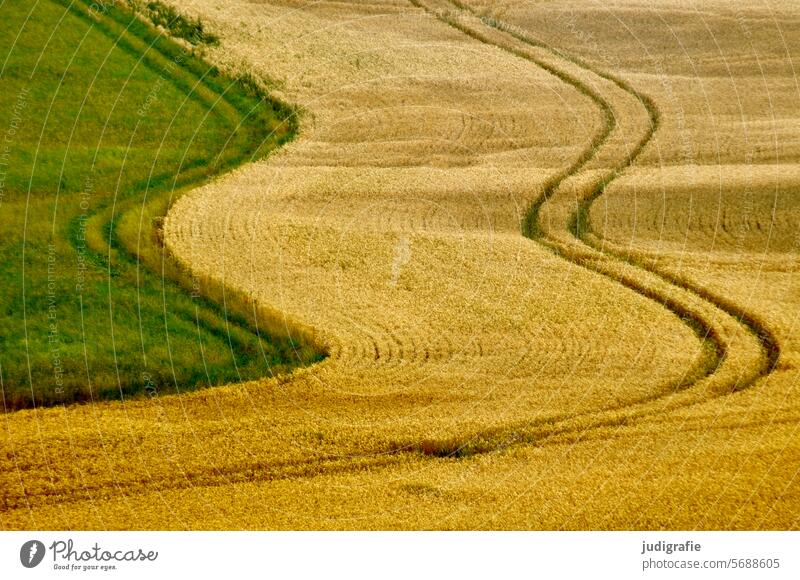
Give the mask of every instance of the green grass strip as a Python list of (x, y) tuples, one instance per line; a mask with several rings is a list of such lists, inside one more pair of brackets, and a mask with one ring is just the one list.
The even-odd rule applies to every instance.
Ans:
[(284, 373), (325, 357), (310, 332), (212, 280), (196, 278), (166, 253), (161, 242), (161, 224), (171, 204), (190, 188), (251, 159), (261, 158), (293, 138), (297, 129), (296, 110), (264, 94), (250, 79), (231, 79), (161, 32), (123, 5), (45, 0), (35, 4), (13, 3), (4, 7), (0, 31), (0, 76), (5, 90), (0, 94), (0, 261), (0, 381), (5, 409), (137, 396), (154, 396)]

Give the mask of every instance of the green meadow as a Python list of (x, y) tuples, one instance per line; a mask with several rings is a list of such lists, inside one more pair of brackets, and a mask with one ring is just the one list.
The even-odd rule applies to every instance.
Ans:
[(293, 110), (263, 95), (251, 82), (229, 78), (197, 57), (190, 44), (180, 44), (121, 6), (47, 1), (6, 3), (0, 25), (0, 304), (0, 377), (6, 409), (133, 396), (154, 396), (281, 373), (323, 357), (310, 338), (213, 281), (197, 279), (166, 255), (161, 245), (159, 226), (170, 205), (190, 187), (245, 161), (263, 156), (293, 137), (295, 126)]

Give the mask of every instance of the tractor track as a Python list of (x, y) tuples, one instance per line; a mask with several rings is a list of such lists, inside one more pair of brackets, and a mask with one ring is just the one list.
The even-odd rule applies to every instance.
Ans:
[[(677, 286), (688, 290), (736, 319), (756, 336), (761, 344), (764, 358), (759, 377), (768, 375), (777, 367), (780, 356), (780, 345), (778, 339), (765, 323), (725, 297), (720, 296), (687, 279), (664, 271), (632, 251), (627, 251), (605, 239), (593, 229), (589, 218), (592, 205), (615, 179), (634, 163), (654, 136), (661, 123), (661, 115), (654, 101), (620, 78), (592, 67), (583, 60), (528, 37), (497, 20), (490, 20), (487, 25), (496, 27), (524, 43), (544, 48), (559, 57), (568, 60), (594, 74), (613, 83), (638, 101), (645, 110), (649, 119), (649, 129), (636, 144), (624, 164), (613, 169), (597, 183), (591, 192), (580, 201), (578, 209), (571, 218), (570, 228), (572, 235), (594, 249), (605, 252), (650, 272)], [(529, 213), (531, 223), (537, 223), (542, 204), (545, 200), (542, 194), (542, 202), (537, 201)], [(610, 105), (598, 94), (593, 100), (605, 111), (610, 109)], [(454, 5), (475, 14), (458, 0), (449, 0)], [(527, 237), (535, 238), (532, 232), (524, 232)], [(591, 93), (591, 88), (584, 86), (585, 94)]]
[[(540, 193), (532, 202), (522, 222), (522, 233), (568, 261), (606, 277), (668, 309), (690, 327), (707, 350), (674, 392), (689, 390), (721, 374), (710, 395), (686, 397), (667, 404), (667, 408), (685, 407), (748, 388), (776, 369), (780, 356), (780, 345), (772, 331), (756, 317), (739, 306), (691, 281), (665, 271), (643, 257), (612, 244), (592, 230), (589, 221), (591, 207), (613, 181), (635, 162), (657, 131), (661, 118), (655, 103), (623, 80), (595, 69), (582, 60), (529, 37), (527, 33), (496, 19), (481, 16), (458, 0), (408, 0), (414, 5), (471, 38), (533, 63), (574, 88), (593, 102), (602, 112), (603, 125), (577, 159), (547, 182)], [(527, 52), (524, 47), (545, 51), (554, 57), (612, 84), (632, 98), (645, 110), (648, 120), (647, 128), (620, 162), (606, 169), (582, 191), (561, 230), (552, 231), (542, 220), (549, 206), (565, 195), (569, 180), (580, 175), (609, 143), (618, 126), (613, 105), (599, 92), (566, 69)], [(574, 416), (573, 419), (587, 418), (588, 422), (572, 427), (556, 428), (546, 434), (524, 425), (438, 441), (427, 441), (400, 447), (396, 451), (416, 451), (439, 457), (463, 456), (492, 451), (521, 443), (541, 445), (552, 439), (559, 440), (594, 429), (621, 426), (663, 410), (652, 405), (676, 393), (665, 393), (625, 406)], [(739, 326), (758, 342), (759, 353), (755, 361), (726, 373), (719, 372), (728, 362), (731, 345), (708, 312), (714, 310)], [(706, 308), (697, 308), (698, 301)], [(491, 37), (500, 34), (502, 40)]]

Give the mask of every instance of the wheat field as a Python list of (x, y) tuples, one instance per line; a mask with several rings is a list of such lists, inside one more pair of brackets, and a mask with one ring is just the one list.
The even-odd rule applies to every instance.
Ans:
[(203, 54), (222, 70), (253, 75), (284, 101), (299, 107), (299, 137), (265, 159), (252, 161), (189, 192), (174, 204), (164, 222), (164, 242), (176, 259), (200, 276), (216, 280), (312, 330), (330, 354), (325, 360), (281, 376), (163, 397), (15, 411), (4, 416), (0, 526), (4, 529), (796, 529), (800, 523), (800, 271), (800, 87), (793, 67), (800, 51), (800, 3), (756, 2), (745, 7), (729, 1), (499, 2), (434, 0), (350, 2), (175, 0), (177, 10), (201, 20), (220, 40)]

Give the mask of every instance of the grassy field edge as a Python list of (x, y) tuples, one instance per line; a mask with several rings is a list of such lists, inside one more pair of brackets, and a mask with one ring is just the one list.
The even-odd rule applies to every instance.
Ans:
[[(329, 353), (312, 328), (293, 320), (267, 305), (259, 304), (250, 296), (209, 277), (200, 276), (167, 249), (161, 230), (164, 219), (173, 203), (187, 192), (229, 170), (255, 159), (261, 159), (294, 138), (298, 129), (300, 110), (268, 94), (259, 81), (251, 76), (234, 77), (207, 63), (189, 41), (183, 46), (123, 2), (90, 3), (86, 0), (54, 0), (54, 4), (85, 21), (142, 64), (157, 74), (170, 66), (170, 73), (160, 76), (215, 115), (223, 115), (234, 128), (233, 134), (246, 131), (246, 146), (239, 146), (241, 137), (214, 160), (212, 173), (188, 166), (173, 174), (143, 176), (140, 184), (118, 200), (94, 207), (85, 219), (91, 220), (83, 249), (77, 248), (77, 218), (67, 223), (68, 243), (89, 262), (106, 269), (109, 277), (119, 268), (129, 268), (138, 283), (142, 276), (158, 279), (166, 302), (168, 292), (179, 292), (192, 300), (193, 308), (175, 308), (171, 314), (226, 341), (230, 346), (234, 364), (246, 342), (256, 342), (265, 361), (264, 342), (285, 344), (293, 353), (292, 360), (278, 366), (269, 365), (269, 375), (284, 379), (296, 368), (308, 366), (324, 359)], [(4, 406), (9, 411), (34, 407), (156, 395), (145, 385), (117, 383), (113, 385), (93, 384), (88, 391), (65, 398), (43, 392), (22, 397), (4, 390)], [(177, 393), (191, 389), (192, 385), (184, 385), (176, 378), (174, 382)], [(259, 132), (252, 131), (243, 120), (261, 122)], [(145, 193), (145, 202), (135, 199), (140, 191)], [(217, 386), (209, 380), (207, 387)], [(198, 367), (206, 362), (197, 360)]]
[[(328, 351), (311, 328), (289, 318), (267, 305), (261, 305), (244, 292), (232, 288), (208, 276), (199, 276), (192, 271), (191, 265), (182, 261), (169, 250), (163, 239), (162, 226), (171, 206), (186, 193), (209, 180), (203, 177), (195, 179), (190, 175), (182, 174), (181, 179), (142, 206), (139, 223), (150, 223), (151, 248), (138, 246), (139, 236), (124, 235), (124, 221), (137, 213), (134, 208), (121, 215), (118, 226), (108, 228), (107, 244), (122, 251), (118, 255), (127, 257), (129, 264), (143, 264), (157, 274), (177, 284), (186, 292), (201, 299), (205, 307), (224, 319), (226, 331), (233, 344), (232, 330), (251, 332), (261, 340), (278, 338), (290, 341), (303, 367), (318, 362), (328, 356)], [(266, 139), (251, 150), (244, 150), (218, 164), (218, 175), (252, 160), (264, 158), (296, 137), (298, 129), (300, 110), (267, 93), (252, 77), (228, 77), (216, 67), (205, 62), (193, 52), (182, 63), (216, 99), (212, 104), (216, 108), (219, 101), (237, 110), (245, 119), (253, 114), (249, 104), (242, 101), (239, 95), (248, 94), (266, 103), (280, 120), (279, 126), (270, 128), (268, 137), (277, 136), (276, 143), (266, 151), (261, 150)], [(138, 40), (151, 41), (146, 57), (179, 59), (183, 50), (171, 37), (166, 37), (146, 20), (146, 15), (138, 13), (141, 24), (134, 33)], [(184, 87), (191, 98), (199, 98), (196, 86), (187, 83)], [(196, 309), (190, 315), (196, 324), (204, 324)], [(124, 25), (119, 19), (114, 20), (119, 25)], [(180, 74), (169, 79), (180, 79)], [(78, 0), (86, 5), (88, 0)]]

